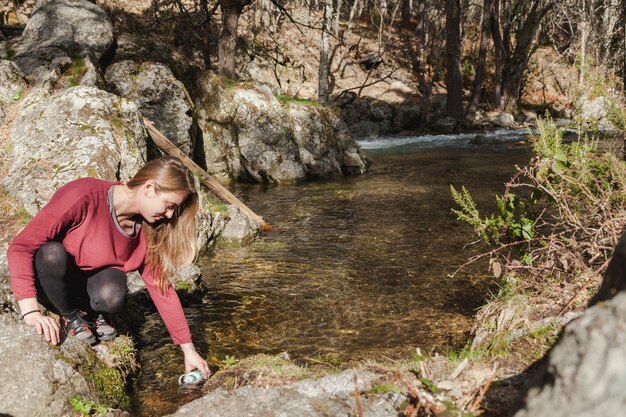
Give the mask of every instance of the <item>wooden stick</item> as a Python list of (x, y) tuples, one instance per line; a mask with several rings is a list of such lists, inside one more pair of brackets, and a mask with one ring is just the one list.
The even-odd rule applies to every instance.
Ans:
[(219, 198), (227, 204), (236, 205), (247, 217), (260, 226), (262, 230), (268, 230), (272, 227), (265, 222), (263, 218), (255, 213), (242, 202), (225, 187), (194, 162), (159, 131), (150, 120), (144, 118), (144, 123), (155, 144), (165, 153), (179, 158), (185, 166), (193, 172), (199, 175), (201, 182), (206, 186)]
[(475, 413), (478, 409), (482, 400), (493, 380), (499, 367), (499, 363), (495, 362), (493, 367), (492, 374), (488, 379), (478, 394), (478, 395), (472, 404), (469, 408), (469, 412)]
[(357, 408), (359, 415), (359, 417), (363, 417), (364, 416), (362, 407), (360, 399), (360, 391), (358, 385), (357, 375), (356, 370), (352, 370), (354, 371), (354, 383), (355, 387), (354, 391), (356, 402)]

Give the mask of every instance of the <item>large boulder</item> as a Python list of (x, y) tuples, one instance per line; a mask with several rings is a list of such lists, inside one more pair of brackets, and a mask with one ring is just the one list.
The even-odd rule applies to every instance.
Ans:
[(301, 160), (305, 167), (305, 171), (308, 178), (323, 178), (336, 177), (346, 174), (361, 174), (366, 170), (365, 161), (356, 142), (348, 132), (346, 126), (335, 114), (332, 110), (324, 107), (315, 107), (293, 103), (288, 106), (288, 112), (293, 124), (294, 139), (298, 146)]
[(97, 401), (97, 396), (93, 387), (78, 370), (81, 363), (89, 366), (87, 351), (89, 347), (73, 339), (68, 339), (57, 349), (51, 348), (34, 329), (18, 321), (11, 314), (2, 314), (0, 318), (0, 378), (3, 382), (0, 386), (0, 414), (16, 417), (43, 417), (71, 415), (73, 411), (69, 400), (77, 394), (86, 400)]
[[(224, 85), (220, 79), (208, 74), (201, 78), (198, 87), (200, 97), (196, 105), (199, 125), (202, 131), (207, 170), (219, 178), (250, 179), (258, 182), (279, 183), (293, 183), (309, 178), (327, 177), (343, 173), (365, 172), (365, 162), (356, 144), (334, 114), (327, 110), (308, 105), (282, 104), (268, 87), (246, 83), (235, 86)], [(305, 138), (310, 133), (313, 138)]]
[(29, 214), (34, 215), (48, 200), (56, 189), (67, 182), (81, 177), (90, 176), (114, 180), (128, 180), (146, 162), (146, 134), (137, 106), (133, 103), (98, 89), (89, 87), (74, 87), (60, 92), (33, 105), (24, 107), (19, 114), (9, 134), (9, 142), (12, 149), (9, 173), (4, 180), (5, 188), (22, 203)]
[(558, 343), (550, 354), (549, 362), (542, 376), (540, 386), (530, 389), (525, 407), (516, 413), (514, 417), (587, 417), (623, 415), (626, 402), (626, 393), (623, 388), (626, 384), (626, 306), (626, 293), (621, 293), (612, 299), (589, 309), (566, 327)]
[(109, 67), (106, 72), (106, 80), (111, 89), (115, 94), (137, 103), (143, 116), (151, 120), (159, 130), (188, 156), (192, 156), (194, 151), (193, 122), (193, 105), (183, 84), (175, 78), (170, 69), (165, 64), (150, 62), (138, 62), (126, 60), (117, 62)]
[(591, 307), (578, 318), (566, 326), (558, 343), (550, 353), (549, 360), (542, 370), (534, 387), (529, 390), (524, 408), (515, 413), (515, 417), (587, 417), (623, 415), (626, 402), (626, 393), (623, 388), (626, 382), (626, 301), (626, 233), (618, 242), (606, 271), (602, 284), (598, 292), (591, 301)]
[(14, 60), (25, 74), (34, 76), (36, 79), (49, 77), (50, 71), (55, 71), (72, 61), (72, 57), (85, 52), (91, 52), (99, 59), (109, 50), (113, 41), (113, 30), (112, 25), (106, 13), (94, 3), (87, 0), (40, 0), (35, 7), (25, 28), (20, 41), (15, 51)]

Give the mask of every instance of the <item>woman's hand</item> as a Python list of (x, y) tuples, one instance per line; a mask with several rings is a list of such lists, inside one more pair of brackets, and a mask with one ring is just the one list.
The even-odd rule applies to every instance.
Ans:
[(205, 379), (208, 379), (210, 375), (210, 371), (207, 363), (197, 352), (194, 347), (192, 343), (187, 343), (185, 344), (181, 344), (180, 346), (184, 354), (185, 372), (189, 372), (195, 369), (199, 370), (202, 374)]
[(45, 316), (39, 312), (34, 312), (24, 316), (24, 322), (28, 325), (36, 328), (37, 332), (48, 342), (52, 343), (53, 345), (57, 345), (60, 340), (60, 327), (55, 319), (49, 316)]

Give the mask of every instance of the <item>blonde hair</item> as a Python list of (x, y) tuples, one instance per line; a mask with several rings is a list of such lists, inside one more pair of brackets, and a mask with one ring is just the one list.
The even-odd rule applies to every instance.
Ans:
[(186, 198), (176, 209), (171, 219), (162, 222), (157, 226), (144, 221), (142, 227), (147, 244), (145, 267), (152, 272), (157, 286), (162, 293), (166, 292), (169, 284), (168, 277), (177, 273), (180, 267), (192, 263), (196, 256), (197, 251), (196, 242), (196, 214), (198, 206), (198, 196), (195, 186), (193, 175), (182, 163), (180, 159), (169, 155), (149, 162), (137, 172), (133, 178), (127, 183), (128, 188), (136, 188), (141, 186), (147, 181), (152, 179), (155, 183), (155, 191), (173, 192), (187, 194)]

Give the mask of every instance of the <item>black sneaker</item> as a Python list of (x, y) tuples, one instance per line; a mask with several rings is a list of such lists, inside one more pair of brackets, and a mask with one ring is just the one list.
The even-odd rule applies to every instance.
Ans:
[(76, 337), (80, 341), (87, 344), (92, 345), (96, 344), (98, 340), (97, 339), (92, 330), (92, 326), (79, 314), (75, 319), (68, 321), (63, 316), (63, 326), (66, 332), (69, 336)]
[(117, 335), (117, 331), (112, 325), (111, 320), (107, 320), (101, 312), (97, 317), (94, 323), (95, 325), (95, 331), (97, 336), (100, 341), (109, 341), (114, 339)]

